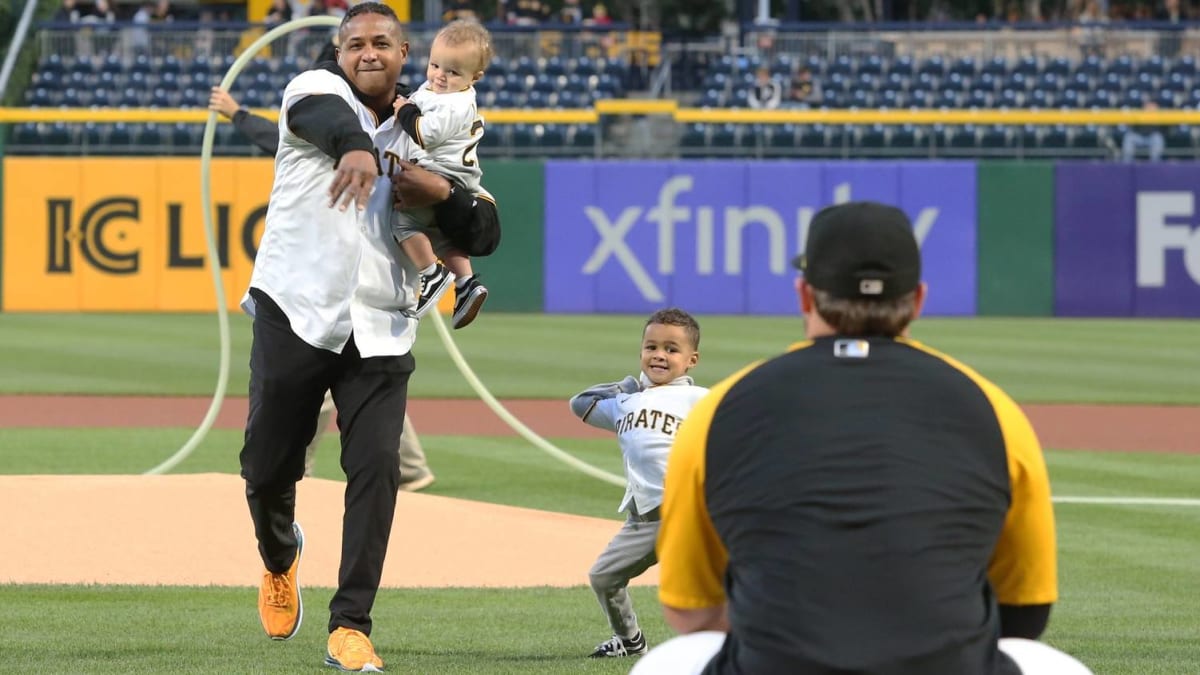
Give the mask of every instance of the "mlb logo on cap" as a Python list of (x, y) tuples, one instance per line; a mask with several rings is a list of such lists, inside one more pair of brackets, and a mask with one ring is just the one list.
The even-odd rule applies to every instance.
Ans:
[(816, 214), (810, 226), (804, 253), (793, 261), (810, 285), (837, 298), (883, 300), (898, 298), (916, 289), (920, 282), (921, 259), (919, 249), (909, 220), (905, 213), (896, 207), (874, 202), (852, 202), (828, 207)]

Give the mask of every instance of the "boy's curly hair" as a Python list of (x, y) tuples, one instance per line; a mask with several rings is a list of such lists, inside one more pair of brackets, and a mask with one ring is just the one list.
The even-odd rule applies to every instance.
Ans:
[(644, 328), (654, 324), (679, 326), (684, 328), (692, 344), (693, 349), (698, 350), (700, 339), (700, 327), (694, 317), (684, 310), (677, 308), (667, 308), (655, 312), (647, 321)]

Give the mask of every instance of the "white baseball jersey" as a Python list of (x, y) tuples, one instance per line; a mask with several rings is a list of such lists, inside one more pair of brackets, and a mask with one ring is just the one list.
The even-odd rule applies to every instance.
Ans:
[(661, 505), (667, 459), (677, 431), (692, 408), (708, 392), (707, 388), (695, 386), (692, 377), (682, 376), (665, 385), (652, 386), (643, 373), (641, 380), (643, 390), (633, 393), (618, 393), (611, 397), (597, 398), (581, 418), (590, 425), (615, 431), (623, 454), (628, 488), (617, 511), (627, 510), (632, 504), (638, 513), (644, 514)]
[(429, 89), (429, 83), (425, 82), (408, 99), (422, 110), (416, 126), (417, 135), (405, 156), (422, 167), (445, 176), (472, 193), (478, 193), (482, 173), (477, 156), (476, 149), (484, 134), (484, 121), (477, 108), (475, 91), (473, 87), (458, 92), (439, 94)]
[[(363, 357), (406, 354), (412, 347), (418, 322), (402, 311), (415, 306), (420, 276), (390, 235), (391, 191), (387, 177), (379, 177), (364, 212), (351, 207), (344, 212), (328, 206), (328, 190), (333, 174), (334, 159), (290, 131), (287, 110), (297, 101), (309, 95), (333, 94), (342, 98), (356, 114), (364, 130), (379, 142), (393, 132), (391, 119), (376, 128), (375, 115), (356, 98), (347, 80), (323, 69), (298, 74), (284, 91), (279, 122), (280, 141), (275, 160), (275, 177), (267, 212), (265, 228), (249, 285), (267, 293), (287, 315), (293, 331), (312, 346), (340, 353), (352, 334)], [(247, 292), (241, 305), (248, 314), (254, 315), (254, 301)]]

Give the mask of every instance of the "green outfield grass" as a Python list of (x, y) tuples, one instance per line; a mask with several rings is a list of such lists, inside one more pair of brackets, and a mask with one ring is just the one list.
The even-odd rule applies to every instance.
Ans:
[[(295, 640), (280, 644), (260, 636), (252, 589), (30, 586), (0, 585), (0, 672), (138, 673), (143, 672), (320, 672), (328, 589), (307, 589), (307, 625)], [(1200, 508), (1062, 504), (1056, 506), (1059, 535), (1061, 595), (1045, 639), (1083, 659), (1100, 675), (1142, 675), (1196, 673), (1199, 656)], [(1009, 319), (928, 319), (917, 323), (915, 336), (976, 367), (1022, 401), (1199, 404), (1200, 322)], [(381, 592), (375, 613), (377, 645), (394, 673), (626, 673), (629, 663), (592, 663), (580, 657), (607, 633), (590, 589), (570, 589), (484, 590), (389, 590)], [(212, 315), (0, 315), (0, 393), (210, 394), (217, 375), (216, 321)], [(586, 385), (634, 371), (642, 316), (587, 317), (493, 314), (454, 336), (485, 382), (501, 397), (564, 398)], [(421, 436), (439, 480), (428, 493), (613, 519), (622, 490), (576, 473), (516, 437)], [(166, 458), (190, 436), (191, 429), (0, 429), (0, 474), (140, 473)], [(1050, 451), (1046, 452), (1056, 496), (1198, 497), (1200, 456)], [(709, 384), (754, 359), (777, 353), (802, 334), (799, 318), (701, 317), (704, 333), (699, 380)], [(445, 355), (433, 328), (426, 325), (419, 344), (414, 396), (467, 397), (472, 395)], [(241, 431), (214, 430), (176, 472), (236, 472)], [(613, 440), (556, 439), (559, 445), (592, 464), (619, 473), (619, 452)], [(244, 393), (250, 322), (235, 314), (231, 394)], [(668, 638), (652, 589), (634, 589), (641, 617), (651, 641)], [(329, 435), (318, 452), (317, 475), (340, 480), (335, 436)]]
[[(1196, 375), (1200, 368), (1200, 320), (936, 319), (922, 319), (914, 326), (914, 336), (975, 367), (1023, 402), (1099, 402), (1200, 404)], [(215, 387), (219, 347), (215, 314), (0, 314), (0, 393), (161, 394), (209, 395)], [(594, 316), (505, 314), (485, 314), (477, 325), (453, 334), (470, 363), (497, 397), (562, 398), (593, 382), (613, 379), (635, 369), (642, 316), (618, 315)], [(713, 383), (751, 361), (778, 353), (803, 335), (800, 318), (702, 316), (702, 360), (694, 375), (703, 383)], [(414, 397), (470, 397), (471, 391), (450, 362), (433, 327), (424, 326), (416, 350), (419, 368), (411, 386)], [(250, 321), (239, 313), (230, 316), (233, 341), (229, 394), (245, 395)]]

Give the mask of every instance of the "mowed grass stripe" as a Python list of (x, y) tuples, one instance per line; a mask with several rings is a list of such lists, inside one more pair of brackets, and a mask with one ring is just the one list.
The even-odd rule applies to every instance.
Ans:
[[(1024, 402), (1119, 402), (1200, 404), (1200, 391), (1190, 374), (1200, 371), (1200, 321), (1040, 319), (927, 319), (916, 323), (913, 336), (968, 363)], [(0, 314), (0, 393), (210, 394), (214, 386), (219, 349), (215, 314)], [(638, 342), (644, 315), (584, 315), (487, 314), (472, 330), (454, 332), (454, 338), (485, 384), (499, 397), (564, 398), (597, 381), (610, 381), (637, 369)], [(702, 316), (702, 359), (694, 374), (701, 382), (712, 384), (752, 361), (777, 354), (802, 336), (802, 322), (796, 317)], [(415, 349), (419, 367), (411, 385), (414, 397), (470, 397), (474, 394), (451, 363), (433, 330), (425, 327)], [(250, 321), (236, 312), (230, 317), (233, 340), (229, 392), (240, 396), (246, 391)]]

